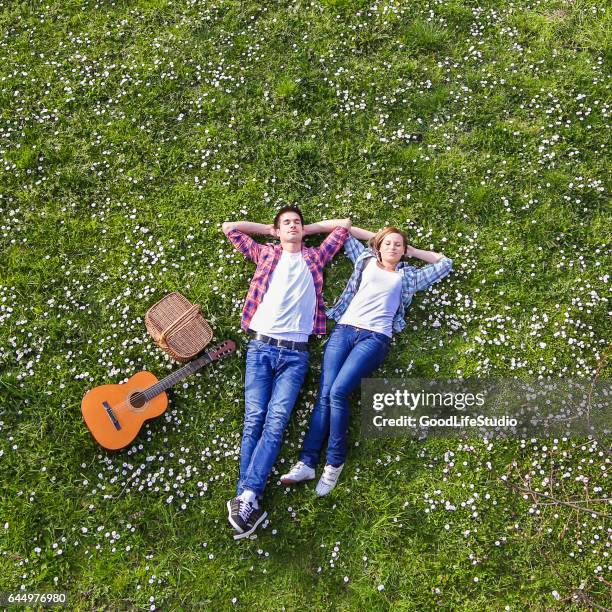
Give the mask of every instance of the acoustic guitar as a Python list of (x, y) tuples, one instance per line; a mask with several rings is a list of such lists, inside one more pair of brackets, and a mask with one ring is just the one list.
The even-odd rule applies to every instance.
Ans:
[(126, 383), (102, 385), (88, 391), (82, 399), (81, 408), (84, 420), (95, 440), (106, 449), (115, 450), (126, 447), (136, 438), (144, 421), (161, 415), (169, 405), (166, 390), (204, 366), (233, 353), (236, 349), (235, 341), (227, 340), (219, 345), (207, 351), (196, 359), (159, 381), (152, 372), (142, 371), (134, 375)]

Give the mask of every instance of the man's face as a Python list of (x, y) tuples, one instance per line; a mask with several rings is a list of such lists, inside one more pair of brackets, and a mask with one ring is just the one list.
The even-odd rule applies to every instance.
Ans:
[(279, 219), (279, 227), (275, 229), (275, 233), (281, 242), (296, 243), (301, 243), (303, 236), (303, 228), (300, 217), (297, 213), (291, 212), (284, 212)]

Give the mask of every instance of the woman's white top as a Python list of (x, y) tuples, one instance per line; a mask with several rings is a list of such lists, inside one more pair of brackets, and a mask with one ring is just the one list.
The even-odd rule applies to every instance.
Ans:
[(280, 258), (271, 275), (267, 289), (250, 322), (249, 329), (275, 338), (306, 342), (313, 329), (316, 304), (316, 294), (312, 274), (301, 252), (291, 253), (283, 250)]
[(373, 258), (363, 271), (359, 288), (338, 323), (351, 325), (372, 331), (379, 332), (391, 337), (393, 320), (400, 304), (402, 289), (402, 271), (390, 271), (381, 269)]

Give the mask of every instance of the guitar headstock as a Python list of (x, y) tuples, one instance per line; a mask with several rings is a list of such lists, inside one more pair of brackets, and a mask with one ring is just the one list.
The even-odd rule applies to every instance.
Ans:
[(207, 351), (207, 354), (211, 360), (215, 360), (220, 359), (236, 351), (236, 343), (232, 340), (225, 340), (225, 341), (211, 349)]

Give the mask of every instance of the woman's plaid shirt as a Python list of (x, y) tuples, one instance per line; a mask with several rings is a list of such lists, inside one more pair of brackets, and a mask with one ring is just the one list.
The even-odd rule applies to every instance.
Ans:
[[(247, 332), (252, 318), (264, 296), (269, 284), (270, 278), (282, 254), (282, 246), (273, 244), (259, 244), (249, 236), (238, 230), (232, 230), (226, 235), (234, 247), (257, 265), (245, 301), (241, 319), (241, 328)], [(340, 249), (348, 236), (348, 229), (341, 227), (336, 227), (325, 239), (319, 247), (306, 247), (302, 244), (302, 255), (312, 274), (316, 296), (316, 305), (313, 334), (326, 334), (325, 306), (322, 295), (323, 281), (323, 269)]]
[[(406, 327), (405, 312), (410, 304), (415, 293), (429, 288), (432, 284), (444, 278), (450, 273), (453, 263), (451, 259), (444, 257), (437, 262), (418, 268), (403, 262), (397, 263), (396, 270), (403, 272), (402, 283), (402, 298), (398, 309), (394, 317), (392, 327), (394, 332), (400, 332)], [(375, 257), (374, 252), (350, 235), (344, 244), (345, 253), (354, 264), (354, 270), (343, 292), (336, 302), (326, 313), (329, 318), (339, 321), (356, 293), (359, 287), (363, 270), (368, 259)]]

